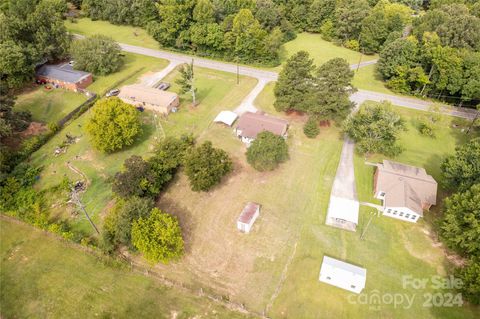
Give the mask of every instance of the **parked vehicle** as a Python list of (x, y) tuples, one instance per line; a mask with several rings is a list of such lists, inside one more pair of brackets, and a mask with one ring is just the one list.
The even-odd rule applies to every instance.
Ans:
[(166, 90), (170, 87), (170, 83), (164, 82), (160, 82), (157, 87), (158, 89), (162, 90)]
[(116, 96), (120, 93), (120, 90), (118, 89), (113, 89), (108, 92), (106, 94), (107, 97)]

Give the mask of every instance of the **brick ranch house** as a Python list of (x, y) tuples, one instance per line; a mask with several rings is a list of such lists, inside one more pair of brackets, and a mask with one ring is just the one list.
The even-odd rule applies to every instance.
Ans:
[(118, 96), (123, 101), (136, 107), (143, 107), (147, 109), (167, 115), (171, 112), (173, 108), (177, 108), (180, 103), (179, 97), (176, 93), (162, 90), (156, 88), (148, 87), (138, 84), (131, 85), (122, 87)]
[(84, 89), (93, 82), (93, 78), (91, 73), (86, 72), (72, 69), (72, 66), (67, 63), (62, 64), (45, 64), (39, 67), (36, 72), (36, 77), (37, 81), (44, 83), (49, 83), (57, 86), (63, 88), (77, 92)]
[(374, 177), (374, 197), (383, 201), (383, 215), (402, 220), (412, 222), (416, 222), (423, 214), (423, 210), (429, 210), (432, 205), (436, 205), (437, 189), (437, 183), (431, 176), (426, 173), (425, 169), (386, 160), (382, 163), (377, 165), (376, 171)]
[(252, 141), (256, 138), (258, 134), (264, 131), (268, 131), (276, 135), (282, 136), (283, 138), (287, 138), (288, 122), (286, 121), (266, 114), (260, 113), (246, 112), (240, 116), (235, 132), (236, 136), (240, 138), (248, 147)]

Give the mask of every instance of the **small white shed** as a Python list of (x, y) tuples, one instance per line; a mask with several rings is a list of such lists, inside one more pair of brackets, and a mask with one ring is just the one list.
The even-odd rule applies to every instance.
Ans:
[(237, 221), (237, 228), (241, 231), (247, 233), (249, 233), (255, 221), (258, 217), (260, 212), (260, 205), (256, 203), (250, 202), (243, 208), (242, 212)]
[(232, 126), (238, 116), (237, 114), (231, 111), (221, 111), (216, 117), (214, 120), (214, 122), (219, 123), (223, 123), (229, 126)]
[(366, 281), (366, 269), (326, 256), (324, 256), (320, 272), (319, 281), (353, 292), (358, 294), (364, 289)]

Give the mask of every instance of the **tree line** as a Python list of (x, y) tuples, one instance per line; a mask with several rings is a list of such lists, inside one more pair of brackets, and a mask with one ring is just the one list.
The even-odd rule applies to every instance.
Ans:
[(279, 49), (282, 43), (291, 39), (294, 35), (293, 26), (279, 14), (272, 18), (270, 10), (276, 7), (275, 3), (271, 1), (240, 0), (236, 1), (216, 0), (162, 0), (157, 2), (149, 0), (130, 0), (123, 2), (108, 0), (83, 0), (82, 9), (85, 14), (94, 20), (107, 20), (115, 24), (125, 24), (145, 27), (149, 33), (164, 47), (193, 52), (197, 54), (244, 62), (274, 65), (279, 63)]

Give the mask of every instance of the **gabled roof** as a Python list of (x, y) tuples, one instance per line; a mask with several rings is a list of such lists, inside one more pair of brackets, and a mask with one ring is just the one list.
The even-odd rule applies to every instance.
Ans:
[(178, 95), (173, 92), (165, 91), (155, 88), (148, 87), (138, 84), (131, 85), (122, 87), (118, 96), (120, 98), (146, 103), (163, 107), (167, 107), (176, 99)]
[(68, 83), (77, 83), (87, 77), (91, 75), (90, 73), (73, 69), (68, 63), (63, 64), (51, 65), (46, 64), (42, 65), (36, 72), (36, 76), (42, 76)]
[(242, 211), (240, 217), (239, 215), (238, 221), (245, 224), (249, 224), (254, 216), (257, 210), (260, 206), (259, 204), (252, 202), (248, 202), (247, 204)]
[(241, 136), (251, 138), (255, 138), (260, 133), (264, 131), (268, 131), (274, 134), (281, 136), (285, 135), (288, 127), (288, 122), (282, 119), (267, 115), (258, 113), (247, 112), (240, 116), (238, 121), (237, 130), (241, 130)]
[(385, 205), (389, 207), (407, 207), (421, 215), (423, 214), (423, 208), (424, 204), (432, 205), (436, 205), (437, 183), (431, 176), (426, 173), (425, 169), (386, 160), (381, 164), (377, 165), (378, 172), (377, 173), (376, 190), (385, 192)]
[(339, 275), (346, 275), (349, 277), (354, 276), (358, 276), (362, 278), (366, 278), (366, 269), (355, 265), (351, 264), (326, 256), (324, 256), (322, 265), (321, 270), (322, 273), (335, 273)]

